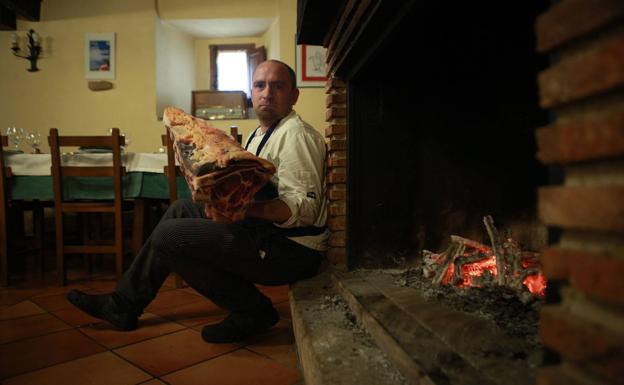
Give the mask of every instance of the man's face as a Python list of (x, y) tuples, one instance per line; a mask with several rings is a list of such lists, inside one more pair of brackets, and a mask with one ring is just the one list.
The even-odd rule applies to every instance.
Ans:
[(269, 61), (260, 64), (254, 72), (252, 86), (252, 103), (259, 120), (272, 123), (286, 116), (291, 111), (299, 96), (299, 90), (293, 86), (292, 82), (287, 69), (279, 63)]

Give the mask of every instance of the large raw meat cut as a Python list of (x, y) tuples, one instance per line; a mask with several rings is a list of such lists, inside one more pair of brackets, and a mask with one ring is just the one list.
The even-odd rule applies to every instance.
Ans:
[(253, 200), (254, 196), (271, 178), (276, 169), (271, 162), (256, 156), (242, 148), (240, 144), (229, 135), (217, 128), (213, 127), (205, 120), (194, 117), (175, 107), (167, 107), (164, 111), (163, 120), (172, 138), (176, 157), (192, 192), (193, 200), (206, 203), (206, 211), (209, 215), (213, 210), (232, 221), (243, 219), (248, 204)]

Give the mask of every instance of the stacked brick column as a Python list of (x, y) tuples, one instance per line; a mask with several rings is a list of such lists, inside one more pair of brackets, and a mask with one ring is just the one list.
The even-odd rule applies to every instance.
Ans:
[(538, 157), (544, 164), (564, 166), (565, 178), (561, 185), (542, 187), (539, 191), (539, 213), (542, 221), (552, 228), (561, 229), (561, 237), (543, 251), (544, 270), (552, 286), (557, 288), (540, 315), (540, 334), (544, 343), (553, 354), (538, 374), (537, 384), (624, 384), (624, 0), (561, 0), (537, 18), (538, 51), (552, 56), (552, 65), (538, 76), (541, 106), (553, 112), (554, 122), (537, 130)]
[(325, 135), (327, 139), (328, 152), (327, 161), (327, 168), (328, 198), (330, 199), (328, 225), (331, 232), (329, 243), (330, 247), (328, 258), (333, 265), (340, 267), (346, 267), (346, 209), (347, 189), (346, 184), (347, 180), (346, 175), (347, 150), (346, 139), (347, 132), (346, 119), (346, 86), (343, 81), (335, 77), (330, 77), (326, 86), (326, 120), (328, 124), (325, 130)]

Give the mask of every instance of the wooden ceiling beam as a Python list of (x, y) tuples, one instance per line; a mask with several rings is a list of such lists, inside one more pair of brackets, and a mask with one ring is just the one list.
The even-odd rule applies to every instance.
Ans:
[(31, 21), (39, 21), (40, 19), (41, 0), (0, 0), (0, 8), (7, 10), (14, 13), (15, 18), (19, 17)]
[(5, 31), (12, 31), (16, 30), (16, 16), (15, 12), (1, 5), (0, 6), (0, 30)]

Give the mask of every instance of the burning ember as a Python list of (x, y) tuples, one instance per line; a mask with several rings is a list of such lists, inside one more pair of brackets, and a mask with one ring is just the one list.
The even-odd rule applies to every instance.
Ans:
[(502, 240), (494, 226), (491, 216), (485, 216), (484, 222), (493, 247), (489, 247), (478, 242), (451, 234), (451, 242), (446, 250), (441, 253), (435, 253), (425, 250), (423, 252), (423, 276), (432, 279), (434, 284), (454, 285), (460, 287), (481, 287), (487, 285), (504, 285), (520, 291), (525, 288), (533, 294), (543, 298), (546, 285), (546, 280), (541, 271), (537, 253), (523, 252), (515, 241), (510, 238)]

